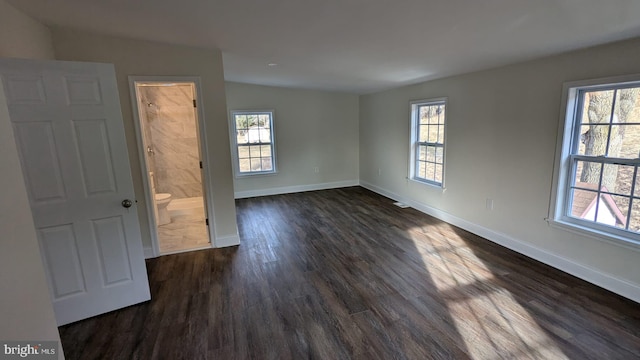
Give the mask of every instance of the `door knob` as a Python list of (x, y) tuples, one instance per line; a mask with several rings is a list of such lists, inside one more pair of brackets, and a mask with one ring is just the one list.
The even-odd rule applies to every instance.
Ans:
[(121, 202), (121, 203), (124, 208), (130, 208), (133, 204), (132, 200), (126, 199)]

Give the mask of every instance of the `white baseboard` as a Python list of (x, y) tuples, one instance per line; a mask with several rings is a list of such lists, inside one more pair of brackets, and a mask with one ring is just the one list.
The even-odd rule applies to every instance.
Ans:
[(408, 205), (424, 213), (480, 236), (500, 245), (560, 270), (632, 300), (640, 303), (640, 286), (615, 277), (601, 271), (554, 254), (530, 244), (473, 223), (448, 213), (416, 201), (403, 197), (372, 184), (362, 181), (360, 185), (365, 188), (377, 193)]
[(216, 237), (214, 241), (214, 248), (220, 248), (232, 246), (240, 245), (240, 238), (238, 233), (230, 235), (221, 237)]
[(153, 248), (150, 246), (148, 247), (143, 247), (143, 250), (145, 259), (148, 259), (156, 257), (154, 254)]
[(314, 184), (293, 186), (272, 188), (243, 191), (239, 191), (234, 194), (236, 199), (262, 196), (266, 196), (290, 193), (321, 190), (336, 188), (355, 186), (359, 185), (359, 180), (349, 180), (347, 181), (343, 181), (333, 182)]

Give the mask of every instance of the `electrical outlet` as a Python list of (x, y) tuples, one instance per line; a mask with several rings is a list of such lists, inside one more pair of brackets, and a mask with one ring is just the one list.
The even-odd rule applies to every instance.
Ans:
[(314, 167), (314, 173), (319, 173), (319, 167)]
[(489, 210), (493, 210), (494, 208), (494, 200), (489, 198), (487, 198), (486, 201), (486, 209)]
[(378, 171), (378, 176), (381, 176), (382, 172), (381, 168), (379, 168)]

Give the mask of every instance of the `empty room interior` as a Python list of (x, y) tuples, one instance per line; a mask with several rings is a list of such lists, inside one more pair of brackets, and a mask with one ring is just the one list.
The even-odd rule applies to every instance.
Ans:
[(640, 359), (640, 2), (626, 0), (533, 2), (491, 1), (254, 1), (34, 1), (0, 0), (0, 357), (38, 354), (73, 359)]

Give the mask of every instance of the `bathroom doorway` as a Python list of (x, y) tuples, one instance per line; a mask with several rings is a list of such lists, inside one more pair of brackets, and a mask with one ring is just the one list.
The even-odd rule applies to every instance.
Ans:
[(138, 142), (149, 220), (153, 251), (153, 256), (210, 248), (211, 244), (210, 230), (208, 224), (206, 173), (203, 169), (205, 164), (203, 112), (198, 107), (199, 82), (197, 78), (157, 77), (130, 77), (130, 84), (138, 138)]

